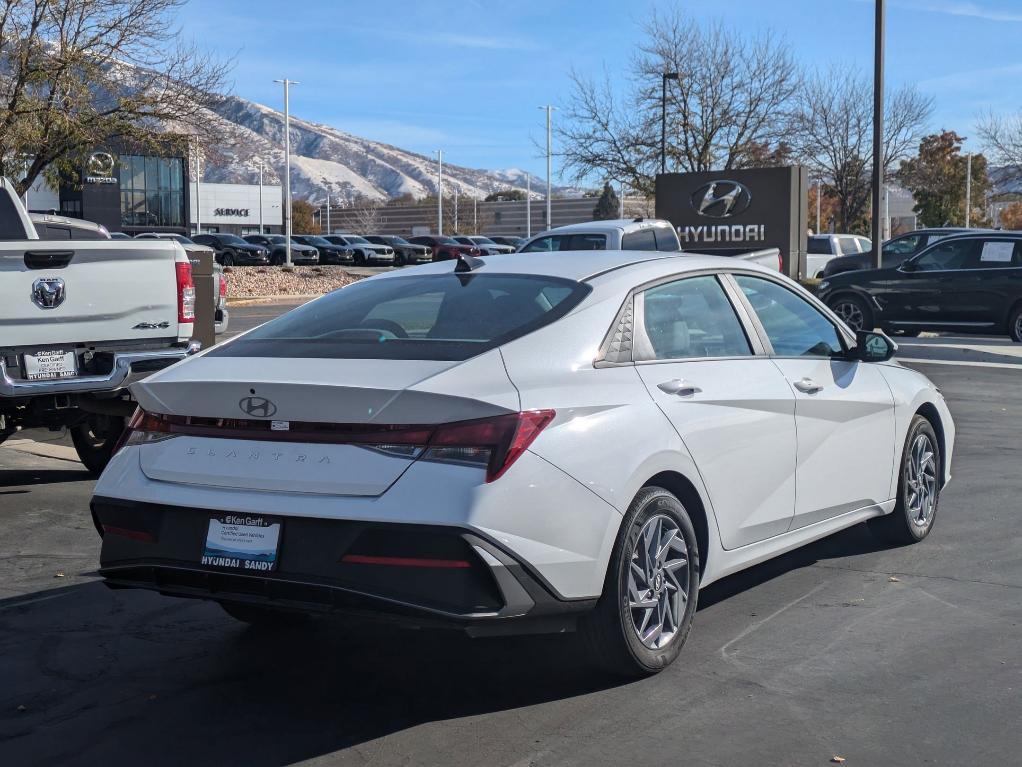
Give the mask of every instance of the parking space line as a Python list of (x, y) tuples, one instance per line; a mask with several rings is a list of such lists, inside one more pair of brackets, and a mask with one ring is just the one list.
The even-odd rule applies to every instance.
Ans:
[(917, 363), (958, 366), (978, 367), (1008, 369), (1022, 369), (1022, 362), (1018, 363), (985, 362), (981, 361), (947, 360), (906, 358), (900, 358), (900, 362), (904, 364), (913, 364)]

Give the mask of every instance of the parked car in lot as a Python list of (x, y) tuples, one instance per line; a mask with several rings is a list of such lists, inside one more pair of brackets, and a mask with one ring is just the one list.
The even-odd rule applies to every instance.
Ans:
[(247, 242), (242, 238), (232, 234), (220, 233), (203, 233), (192, 236), (192, 241), (198, 244), (210, 247), (214, 250), (216, 262), (223, 266), (244, 265), (267, 265), (270, 261), (269, 250), (265, 247)]
[[(882, 267), (896, 267), (912, 256), (920, 252), (926, 247), (945, 237), (963, 233), (985, 231), (960, 228), (932, 228), (915, 230), (884, 241), (882, 248)], [(826, 263), (823, 276), (827, 277), (847, 271), (874, 268), (874, 253), (871, 241), (865, 240), (871, 244), (860, 252), (834, 257)]]
[(818, 287), (819, 297), (854, 330), (878, 327), (913, 335), (925, 330), (936, 330), (1009, 335), (1015, 342), (1022, 342), (1022, 234), (1007, 232), (985, 232), (943, 238), (896, 267), (848, 272), (825, 278)]
[(400, 266), (432, 262), (432, 250), (425, 246), (412, 243), (400, 236), (388, 235), (366, 235), (365, 239), (371, 243), (389, 247), (393, 250), (395, 257), (395, 265)]
[(700, 588), (737, 571), (863, 521), (883, 540), (913, 544), (930, 532), (949, 473), (956, 429), (941, 394), (923, 375), (889, 361), (896, 347), (883, 333), (852, 332), (820, 302), (782, 275), (734, 259), (603, 250), (541, 258), (466, 256), (365, 279), (307, 304), (193, 360), (157, 374), (134, 388), (140, 406), (91, 502), (95, 525), (103, 537), (99, 571), (110, 585), (215, 600), (233, 617), (258, 625), (288, 623), (296, 611), (369, 611), (415, 625), (447, 625), (475, 635), (578, 630), (601, 664), (631, 675), (656, 673), (677, 658), (695, 615)]
[(304, 246), (317, 250), (320, 264), (353, 264), (355, 260), (354, 251), (349, 247), (333, 243), (318, 235), (295, 235), (292, 240)]
[[(218, 335), (226, 331), (229, 326), (229, 312), (227, 304), (227, 283), (226, 276), (221, 265), (216, 262), (214, 252), (213, 277), (214, 333)], [(180, 243), (194, 265), (193, 258), (198, 251), (213, 252), (208, 246), (200, 245), (185, 236), (180, 234), (161, 232), (151, 232), (136, 234), (134, 239), (147, 239), (170, 240)]]
[(857, 235), (837, 234), (810, 235), (807, 239), (807, 263), (806, 276), (810, 278), (821, 278), (824, 274), (824, 270), (830, 261), (836, 257), (871, 252), (872, 244), (869, 239)]
[(455, 259), (460, 255), (480, 256), (481, 252), (477, 246), (460, 243), (452, 237), (435, 235), (421, 235), (408, 239), (411, 243), (425, 246), (431, 248), (433, 261), (439, 261)]
[[(255, 234), (253, 235), (246, 235), (243, 239), (251, 244), (263, 247), (269, 252), (269, 264), (274, 265), (285, 265), (287, 258), (287, 236), (278, 234), (264, 235)], [(315, 248), (302, 243), (293, 235), (291, 241), (291, 254), (292, 264), (299, 265), (317, 265), (320, 261), (319, 251)]]
[(394, 264), (395, 260), (394, 250), (390, 246), (373, 243), (361, 236), (349, 234), (335, 234), (324, 236), (327, 240), (335, 244), (346, 247), (352, 250), (356, 265), (367, 265), (371, 264), (388, 265)]
[(78, 455), (88, 470), (98, 473), (106, 463), (134, 405), (127, 388), (131, 382), (183, 359), (199, 348), (191, 341), (194, 319), (195, 291), (188, 256), (180, 245), (173, 241), (86, 239), (74, 242), (40, 239), (12, 184), (0, 178), (0, 229), (6, 236), (0, 243), (0, 411), (0, 443), (24, 428), (68, 429)]
[(525, 238), (512, 236), (494, 235), (488, 235), (488, 238), (495, 243), (509, 246), (516, 250), (522, 246), (525, 242)]
[(127, 240), (134, 239), (129, 235), (122, 232), (109, 232), (110, 239), (123, 240)]
[(465, 245), (478, 247), (481, 255), (497, 255), (510, 253), (514, 252), (515, 248), (508, 246), (499, 244), (485, 237), (479, 236), (454, 236), (455, 240)]

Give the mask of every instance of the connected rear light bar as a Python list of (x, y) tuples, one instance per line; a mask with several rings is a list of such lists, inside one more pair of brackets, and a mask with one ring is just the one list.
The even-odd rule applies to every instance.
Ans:
[(114, 452), (126, 446), (148, 444), (180, 436), (187, 436), (281, 442), (359, 445), (408, 458), (443, 463), (477, 466), (486, 469), (486, 481), (491, 482), (503, 475), (555, 417), (555, 410), (532, 410), (452, 423), (427, 425), (355, 424), (336, 424), (317, 422), (288, 422), (288, 430), (273, 430), (270, 421), (153, 414), (139, 408), (132, 417)]

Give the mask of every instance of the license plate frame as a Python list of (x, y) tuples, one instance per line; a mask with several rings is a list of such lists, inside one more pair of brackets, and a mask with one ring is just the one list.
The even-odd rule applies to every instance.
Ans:
[(279, 518), (258, 514), (229, 512), (209, 515), (200, 564), (215, 569), (256, 574), (275, 572), (278, 566), (283, 524)]
[(22, 362), (25, 374), (26, 380), (37, 381), (57, 380), (77, 377), (79, 373), (77, 354), (74, 350), (57, 349), (42, 350), (31, 353), (24, 353)]

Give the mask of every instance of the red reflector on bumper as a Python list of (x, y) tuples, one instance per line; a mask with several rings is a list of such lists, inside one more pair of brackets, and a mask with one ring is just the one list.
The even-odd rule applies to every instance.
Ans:
[(372, 556), (352, 554), (342, 556), (341, 562), (347, 564), (360, 564), (384, 566), (454, 569), (461, 569), (470, 568), (471, 564), (464, 560), (454, 560), (404, 557)]
[(102, 527), (104, 534), (109, 534), (123, 537), (142, 542), (151, 543), (155, 542), (155, 538), (151, 533), (129, 529), (112, 525), (103, 524)]

